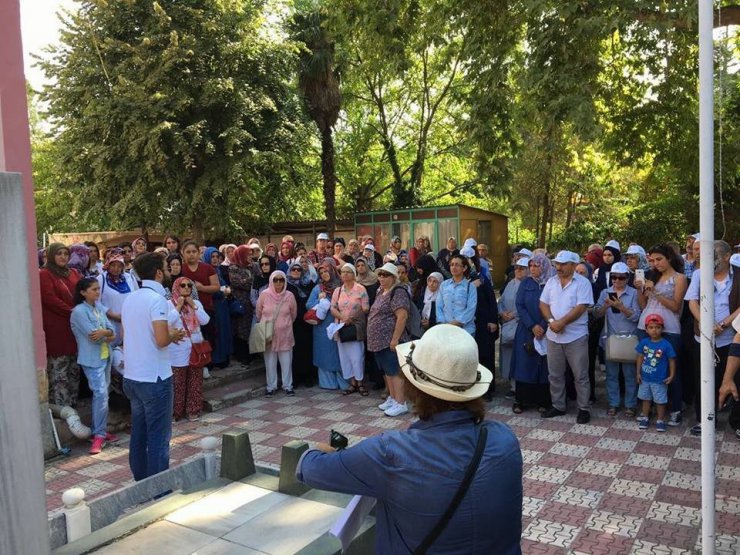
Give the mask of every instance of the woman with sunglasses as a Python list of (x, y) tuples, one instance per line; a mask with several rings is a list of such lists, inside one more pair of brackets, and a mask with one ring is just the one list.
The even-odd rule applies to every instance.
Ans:
[(173, 284), (171, 302), (172, 308), (168, 317), (168, 327), (185, 331), (185, 339), (177, 343), (169, 343), (168, 352), (173, 374), (174, 397), (173, 404), (173, 416), (176, 421), (187, 416), (189, 421), (197, 421), (200, 416), (203, 400), (202, 396), (203, 372), (201, 368), (193, 368), (189, 366), (190, 356), (193, 345), (204, 341), (201, 327), (209, 322), (210, 318), (200, 301), (195, 300), (192, 295), (194, 288), (194, 282), (188, 277), (178, 277)]
[[(313, 363), (318, 369), (319, 388), (330, 390), (348, 390), (349, 382), (343, 378), (337, 343), (327, 337), (327, 329), (334, 319), (328, 314), (324, 319), (314, 326), (313, 335)], [(340, 286), (341, 282), (336, 270), (333, 257), (330, 256), (322, 260), (318, 266), (319, 281), (312, 291), (306, 304), (307, 311), (317, 307), (324, 298), (330, 300), (336, 288)]]
[(259, 296), (255, 312), (258, 321), (273, 321), (273, 331), (272, 340), (264, 352), (267, 383), (266, 396), (271, 397), (278, 387), (277, 365), (279, 361), (282, 373), (282, 386), (287, 396), (293, 396), (292, 359), (294, 343), (293, 323), (297, 316), (297, 306), (294, 296), (287, 290), (286, 277), (284, 272), (277, 270), (270, 275), (268, 287)]
[[(637, 325), (641, 313), (636, 290), (628, 285), (629, 269), (625, 263), (617, 262), (610, 265), (610, 280), (612, 285), (601, 292), (594, 307), (594, 315), (600, 319), (605, 317), (606, 321), (605, 333), (601, 337), (600, 346), (605, 349), (609, 337), (613, 335), (636, 335)], [(608, 416), (615, 416), (621, 404), (620, 393), (620, 371), (624, 380), (624, 398), (625, 416), (632, 417), (636, 416), (637, 402), (637, 370), (634, 362), (630, 363), (611, 361), (607, 359), (605, 363), (606, 367), (606, 387), (609, 407)]]
[(297, 304), (297, 316), (293, 325), (295, 343), (293, 351), (293, 370), (294, 384), (299, 384), (309, 387), (313, 387), (317, 381), (316, 369), (313, 365), (313, 327), (303, 320), (306, 310), (306, 304), (314, 285), (307, 273), (299, 262), (295, 261), (291, 263), (287, 276), (288, 291), (293, 294)]

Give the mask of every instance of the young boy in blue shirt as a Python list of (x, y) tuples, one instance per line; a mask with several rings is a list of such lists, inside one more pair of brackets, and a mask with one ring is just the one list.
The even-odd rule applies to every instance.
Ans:
[(638, 398), (642, 401), (642, 414), (638, 420), (638, 428), (645, 431), (648, 427), (651, 402), (655, 402), (657, 407), (656, 432), (666, 432), (665, 416), (668, 397), (668, 385), (674, 380), (676, 369), (676, 354), (670, 342), (662, 338), (664, 323), (663, 318), (658, 314), (649, 314), (645, 321), (647, 337), (639, 342), (636, 348), (638, 354), (636, 363), (637, 367)]

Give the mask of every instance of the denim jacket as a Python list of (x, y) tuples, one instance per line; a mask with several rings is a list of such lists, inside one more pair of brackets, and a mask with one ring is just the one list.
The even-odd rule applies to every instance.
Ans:
[[(458, 489), (474, 453), (479, 431), (469, 411), (449, 411), (434, 415), (429, 421), (416, 421), (405, 431), (391, 431), (364, 440), (353, 447), (334, 453), (308, 450), (299, 462), (296, 474), (298, 479), (316, 488), (377, 498), (376, 521), (376, 553), (391, 554), (411, 554), (439, 521)], [(486, 421), (482, 424), (488, 428), (488, 441), (482, 458), (469, 489), (446, 528), (429, 550), (428, 554), (463, 555), (516, 555), (521, 553), (520, 544), (522, 509), (522, 457), (517, 439), (509, 427), (499, 422)]]
[(460, 322), (465, 330), (473, 336), (475, 333), (475, 317), (477, 305), (477, 290), (475, 286), (471, 284), (469, 280), (464, 278), (458, 284), (452, 279), (445, 280), (441, 285), (436, 307), (437, 323), (448, 323), (452, 321)]
[(98, 342), (94, 342), (89, 339), (88, 335), (95, 330), (103, 328), (115, 331), (112, 325), (106, 316), (107, 308), (98, 302), (95, 307), (99, 314), (100, 320), (96, 316), (91, 306), (86, 302), (82, 302), (73, 308), (70, 318), (71, 327), (78, 346), (77, 361), (79, 365), (91, 367), (100, 367), (103, 363), (101, 356), (101, 345), (106, 339), (102, 339)]

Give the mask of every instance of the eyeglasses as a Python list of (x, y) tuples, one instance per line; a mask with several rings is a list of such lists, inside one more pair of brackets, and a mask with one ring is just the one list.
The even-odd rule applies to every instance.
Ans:
[(191, 288), (192, 290), (193, 285), (192, 283), (182, 283), (178, 286), (181, 288)]
[(273, 282), (285, 282), (285, 278), (284, 278), (277, 277), (273, 279)]
[(613, 280), (627, 280), (627, 276), (621, 275), (612, 275), (611, 278)]

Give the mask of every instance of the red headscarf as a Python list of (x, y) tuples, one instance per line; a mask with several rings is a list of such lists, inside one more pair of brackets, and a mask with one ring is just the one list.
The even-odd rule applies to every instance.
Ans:
[(237, 247), (233, 255), (233, 263), (238, 266), (242, 268), (248, 268), (251, 263), (251, 256), (252, 252), (251, 248), (246, 245), (241, 245)]
[[(180, 314), (186, 325), (188, 330), (191, 334), (196, 332), (199, 328), (199, 323), (196, 312), (186, 303), (183, 306)], [(173, 284), (172, 291), (172, 302), (175, 306), (181, 297), (180, 288), (180, 284), (183, 282), (189, 282), (193, 285), (193, 280), (183, 276), (178, 278), (177, 278)], [(192, 287), (191, 289), (191, 296), (192, 294)]]

